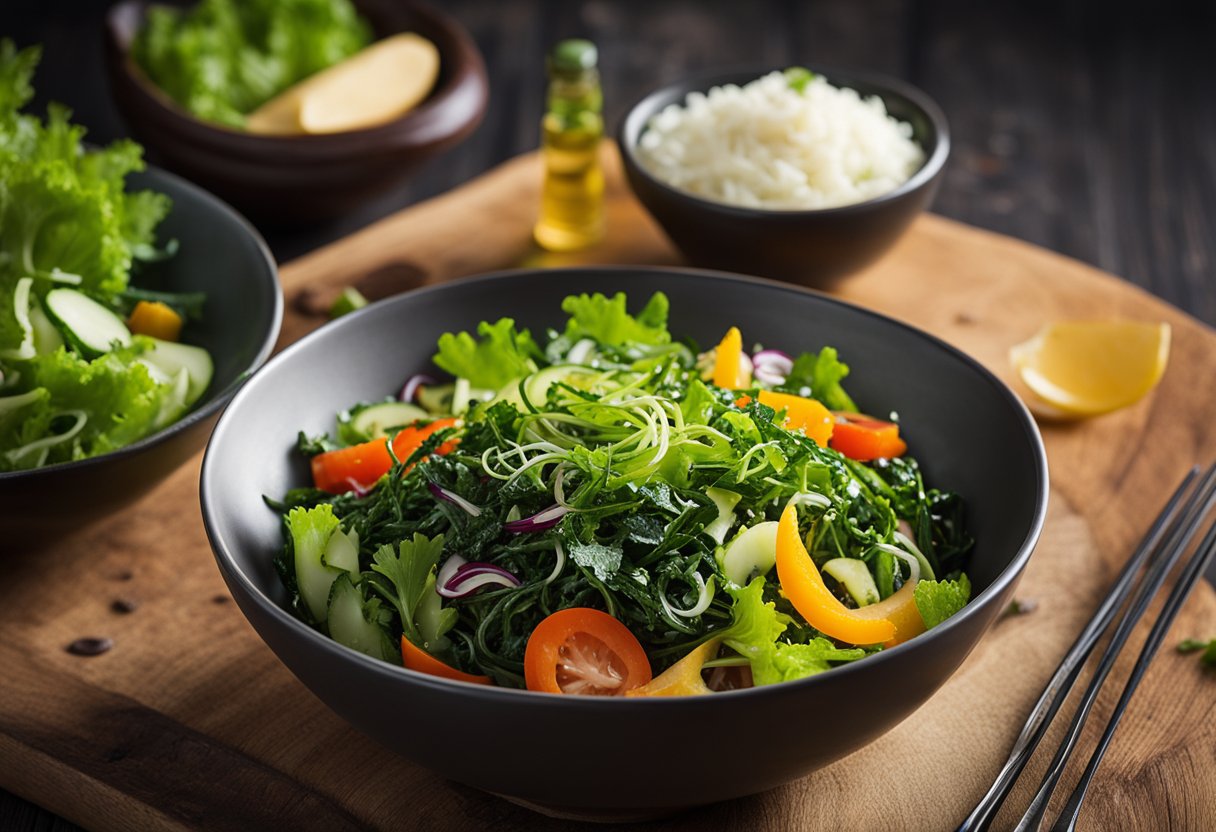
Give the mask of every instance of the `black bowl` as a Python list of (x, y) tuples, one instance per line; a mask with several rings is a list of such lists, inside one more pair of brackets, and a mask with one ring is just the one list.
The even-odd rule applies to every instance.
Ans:
[[(755, 793), (786, 782), (862, 747), (904, 719), (946, 681), (1008, 602), (1041, 531), (1047, 500), (1047, 464), (1037, 428), (1018, 398), (979, 364), (943, 342), (896, 321), (822, 295), (757, 279), (686, 270), (599, 268), (512, 273), (465, 280), (396, 296), (323, 328), (278, 355), (235, 398), (215, 430), (202, 466), (201, 497), (204, 521), (220, 570), (240, 608), (268, 645), (312, 692), (352, 724), (396, 752), (446, 777), (498, 794), (571, 812), (645, 815)], [(978, 541), (970, 569), (977, 597), (966, 609), (929, 633), (863, 661), (800, 681), (709, 696), (645, 700), (565, 697), (450, 682), (380, 662), (341, 646), (294, 618), (271, 561), (282, 544), (279, 518), (261, 500), (307, 482), (307, 465), (293, 451), (296, 434), (331, 431), (335, 410), (397, 391), (403, 379), (427, 368), (438, 335), (509, 315), (534, 332), (561, 322), (560, 302), (567, 293), (627, 291), (635, 304), (658, 289), (671, 299), (671, 331), (713, 344), (731, 323), (791, 352), (834, 344), (852, 367), (848, 389), (863, 407), (881, 414), (897, 408), (928, 481), (960, 491), (967, 499), (969, 527)], [(760, 724), (783, 728), (764, 731), (762, 754), (724, 753), (717, 727)], [(833, 719), (816, 718), (816, 709), (832, 703)]]
[(173, 209), (157, 230), (160, 242), (176, 239), (180, 245), (175, 257), (144, 267), (132, 282), (136, 287), (175, 292), (206, 292), (203, 320), (187, 322), (181, 340), (207, 348), (213, 357), (214, 375), (210, 386), (188, 415), (160, 431), (124, 448), (93, 458), (28, 471), (0, 473), (0, 551), (39, 548), (102, 517), (116, 512), (146, 493), (202, 447), (220, 411), (247, 376), (259, 367), (270, 353), (279, 332), (283, 303), (274, 260), (258, 233), (226, 204), (178, 177), (153, 168), (127, 178), (130, 190), (149, 189), (164, 193), (173, 200)]
[(114, 98), (130, 128), (159, 162), (235, 204), (260, 223), (284, 226), (317, 222), (345, 214), (361, 203), (403, 181), (424, 163), (468, 137), (482, 120), (488, 100), (488, 81), (482, 56), (468, 32), (454, 18), (422, 4), (377, 0), (355, 0), (355, 7), (370, 21), (378, 39), (402, 32), (415, 32), (433, 41), (440, 52), (440, 72), (435, 88), (424, 102), (401, 118), (379, 126), (335, 134), (311, 136), (261, 136), (199, 120), (160, 91), (129, 56), (130, 46), (143, 23), (147, 0), (123, 0), (108, 11), (106, 23), (107, 68)]
[(630, 108), (618, 128), (618, 141), (627, 179), (635, 194), (689, 261), (701, 266), (767, 276), (823, 289), (881, 257), (931, 202), (937, 190), (950, 145), (947, 122), (940, 108), (924, 92), (900, 80), (872, 73), (811, 67), (834, 85), (855, 89), (864, 97), (879, 96), (890, 115), (911, 125), (914, 139), (924, 150), (925, 163), (907, 182), (887, 194), (859, 203), (833, 208), (809, 210), (769, 210), (733, 206), (708, 200), (667, 184), (650, 173), (637, 160), (635, 149), (651, 117), (672, 104), (683, 104), (687, 94), (726, 84), (743, 85), (769, 72), (772, 68), (698, 77), (666, 86), (642, 98)]

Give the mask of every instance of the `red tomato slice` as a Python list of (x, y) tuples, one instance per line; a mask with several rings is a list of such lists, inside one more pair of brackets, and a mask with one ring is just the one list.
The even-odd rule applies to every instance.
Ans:
[(907, 450), (906, 443), (899, 437), (899, 426), (895, 423), (876, 419), (860, 414), (835, 412), (836, 422), (828, 445), (849, 458), (860, 461), (869, 461), (881, 458), (892, 458), (902, 456)]
[(590, 608), (570, 608), (553, 613), (541, 622), (530, 636), (525, 653), (525, 679), (528, 690), (583, 695), (618, 696), (650, 682), (652, 673), (645, 651), (634, 635), (619, 621), (606, 613)]
[[(315, 487), (330, 493), (341, 493), (361, 487), (369, 487), (391, 469), (392, 463), (386, 439), (376, 439), (371, 441), (314, 456), (310, 461)], [(392, 441), (393, 452), (399, 460), (407, 459), (430, 435), (441, 429), (460, 425), (457, 418), (438, 419), (426, 425), (407, 427), (398, 432)], [(435, 451), (441, 455), (449, 453), (457, 444), (457, 440), (450, 440), (440, 445)]]

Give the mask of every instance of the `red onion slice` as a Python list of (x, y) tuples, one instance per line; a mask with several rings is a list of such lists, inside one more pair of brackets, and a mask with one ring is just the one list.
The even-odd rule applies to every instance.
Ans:
[(399, 395), (399, 400), (403, 402), (412, 402), (418, 388), (423, 385), (432, 385), (437, 383), (437, 379), (425, 374), (416, 374), (408, 379), (405, 383)]
[(428, 483), (428, 487), (432, 494), (438, 498), (455, 504), (471, 516), (476, 517), (480, 516), (481, 512), (480, 508), (462, 497), (432, 482)]
[(436, 588), (444, 587), (467, 562), (464, 558), (459, 555), (452, 555), (447, 559), (439, 570), (436, 576)]
[(489, 563), (475, 562), (461, 564), (449, 579), (441, 583), (437, 579), (437, 592), (444, 598), (463, 598), (487, 586), (516, 587), (521, 586), (521, 581), (509, 571)]
[(793, 358), (783, 351), (770, 349), (759, 351), (753, 355), (753, 367), (754, 377), (762, 383), (772, 386), (783, 384), (793, 368)]
[(503, 529), (514, 534), (537, 532), (546, 530), (554, 526), (569, 512), (568, 508), (562, 505), (554, 505), (529, 517), (505, 523)]

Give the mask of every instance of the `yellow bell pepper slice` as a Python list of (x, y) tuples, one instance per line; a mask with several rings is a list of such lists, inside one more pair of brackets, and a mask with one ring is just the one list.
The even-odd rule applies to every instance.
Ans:
[(817, 400), (790, 394), (761, 390), (757, 396), (760, 402), (779, 411), (786, 410), (784, 426), (790, 429), (802, 429), (806, 435), (822, 447), (826, 447), (833, 433), (836, 422), (832, 413), (821, 403)]
[(846, 608), (828, 589), (820, 573), (807, 551), (799, 533), (795, 506), (791, 503), (785, 509), (779, 521), (776, 549), (776, 567), (782, 591), (799, 613), (814, 627), (830, 637), (852, 644), (865, 645), (885, 643), (893, 640), (897, 633), (896, 624), (884, 617), (873, 618), (858, 614), (864, 611)]
[(625, 697), (653, 696), (677, 696), (709, 694), (713, 692), (705, 683), (702, 676), (703, 665), (716, 656), (720, 645), (720, 639), (714, 638), (696, 648), (683, 658), (645, 685), (626, 691)]
[(914, 600), (914, 583), (908, 582), (886, 599), (879, 602), (853, 611), (859, 618), (874, 619), (884, 619), (892, 623), (896, 629), (895, 637), (883, 643), (885, 647), (891, 647), (909, 640), (926, 631), (924, 620)]
[(738, 327), (731, 327), (717, 347), (712, 380), (716, 386), (726, 389), (740, 389), (750, 386), (750, 375), (743, 366), (742, 357), (742, 338)]

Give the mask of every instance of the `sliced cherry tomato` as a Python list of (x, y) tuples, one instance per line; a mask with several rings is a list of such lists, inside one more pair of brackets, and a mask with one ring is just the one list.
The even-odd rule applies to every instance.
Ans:
[[(382, 438), (313, 456), (311, 466), (315, 488), (332, 493), (343, 493), (361, 487), (368, 487), (391, 469), (393, 460), (388, 451), (388, 441)], [(407, 427), (398, 432), (392, 441), (393, 452), (400, 461), (408, 458), (427, 438), (438, 430), (459, 425), (460, 421), (455, 418), (438, 419), (426, 425)], [(441, 444), (435, 451), (442, 456), (456, 447), (457, 440), (450, 440)]]
[(785, 508), (778, 526), (776, 553), (776, 566), (782, 592), (808, 623), (830, 637), (853, 644), (864, 645), (886, 643), (897, 637), (897, 625), (886, 617), (872, 618), (862, 610), (856, 610), (845, 607), (826, 586), (818, 569), (809, 555), (799, 533), (795, 506), (791, 504)]
[(553, 613), (542, 621), (531, 634), (525, 650), (525, 679), (528, 690), (569, 694), (617, 696), (651, 682), (652, 672), (646, 654), (638, 640), (620, 621), (604, 612), (589, 608), (569, 608)]
[(404, 634), (401, 639), (401, 647), (403, 664), (406, 668), (431, 675), (449, 679), (483, 685), (492, 685), (494, 681), (488, 676), (475, 675), (462, 672), (438, 660), (411, 642)]
[(907, 450), (906, 443), (899, 437), (899, 426), (892, 422), (880, 420), (861, 414), (836, 412), (834, 429), (829, 444), (831, 448), (852, 459), (866, 461), (882, 458), (892, 458), (902, 456)]

